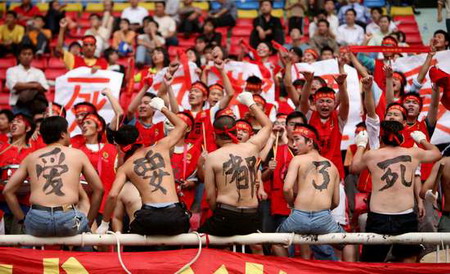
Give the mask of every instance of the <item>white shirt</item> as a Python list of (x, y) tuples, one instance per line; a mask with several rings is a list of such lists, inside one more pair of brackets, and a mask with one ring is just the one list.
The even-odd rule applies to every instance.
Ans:
[(31, 67), (27, 70), (20, 64), (20, 65), (9, 68), (6, 73), (6, 86), (11, 90), (10, 94), (9, 103), (11, 106), (15, 106), (17, 102), (19, 96), (14, 89), (14, 86), (18, 83), (39, 82), (46, 90), (50, 89), (44, 74), (40, 69)]
[(167, 16), (160, 17), (154, 16), (153, 19), (157, 22), (159, 26), (158, 30), (162, 35), (165, 38), (167, 38), (170, 32), (174, 32), (176, 29), (176, 24), (175, 20), (171, 18), (172, 17), (165, 15)]
[(361, 45), (363, 41), (364, 37), (364, 30), (361, 26), (357, 25), (356, 24), (351, 27), (350, 27), (346, 24), (345, 24), (338, 27), (337, 40), (338, 43), (342, 45)]
[[(337, 16), (333, 14), (327, 17), (327, 21), (329, 22), (330, 26), (329, 28), (332, 33), (336, 35), (337, 35), (337, 30), (339, 25), (339, 21)], [(311, 22), (309, 25), (309, 35), (311, 39), (314, 35), (317, 29), (317, 23), (315, 22)]]
[(142, 25), (143, 19), (147, 16), (149, 15), (147, 10), (144, 8), (139, 6), (135, 8), (129, 7), (123, 10), (121, 17), (121, 18), (125, 18), (129, 20), (131, 24), (136, 24)]
[[(374, 33), (380, 30), (380, 27), (374, 22), (372, 22), (366, 26), (366, 33)], [(397, 28), (396, 23), (395, 25), (394, 21), (391, 21), (389, 27), (389, 31), (392, 32), (396, 30)]]

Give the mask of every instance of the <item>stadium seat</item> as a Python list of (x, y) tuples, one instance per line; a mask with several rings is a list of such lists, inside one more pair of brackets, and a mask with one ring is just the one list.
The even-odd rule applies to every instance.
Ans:
[(251, 2), (236, 2), (236, 6), (238, 9), (245, 10), (255, 10), (259, 9), (259, 4), (258, 2), (254, 2), (250, 1)]
[(37, 58), (33, 59), (33, 60), (31, 64), (31, 66), (39, 69), (44, 70), (47, 68), (47, 59), (45, 58)]
[(245, 18), (249, 19), (248, 18), (252, 19), (257, 17), (258, 15), (258, 11), (256, 10), (238, 10), (238, 18)]
[(369, 8), (376, 7), (382, 7), (386, 5), (385, 0), (364, 0), (364, 1), (363, 5)]
[(220, 8), (220, 4), (217, 2), (211, 2), (211, 8), (212, 10), (216, 10)]
[(10, 4), (8, 9), (11, 10), (12, 10), (17, 7), (20, 6), (21, 3), (19, 2), (14, 2)]
[(64, 8), (65, 11), (68, 12), (82, 12), (83, 8), (82, 4), (80, 3), (67, 3), (65, 7)]
[(422, 38), (419, 32), (418, 32), (414, 34), (410, 34), (406, 35), (406, 41), (408, 44), (421, 45), (422, 43)]
[(6, 80), (6, 71), (7, 69), (5, 68), (1, 69), (0, 67), (0, 82), (2, 82)]
[(252, 28), (253, 24), (253, 19), (239, 18), (236, 21), (236, 26), (251, 26)]
[(391, 16), (406, 15), (414, 15), (412, 7), (399, 7), (393, 6), (391, 9)]
[(119, 64), (125, 67), (126, 69), (129, 65), (129, 62), (130, 58), (128, 57), (122, 57), (124, 58), (119, 58), (117, 62)]
[(65, 69), (49, 69), (45, 70), (45, 75), (47, 80), (49, 80), (53, 81), (58, 77), (66, 73), (68, 71)]
[(174, 57), (178, 55), (178, 50), (183, 50), (184, 52), (185, 48), (181, 46), (171, 46), (170, 48), (169, 46), (168, 53), (170, 57)]
[(179, 46), (182, 47), (186, 48), (193, 47), (195, 44), (195, 37), (193, 37), (186, 39), (182, 37), (178, 37), (179, 42)]
[(277, 1), (273, 2), (273, 9), (284, 9), (285, 4), (284, 1)]
[(204, 10), (208, 11), (209, 10), (209, 6), (208, 2), (193, 2), (193, 6), (202, 9), (200, 10)]
[(404, 32), (405, 34), (409, 34), (418, 33), (419, 31), (419, 29), (417, 25), (415, 24), (400, 24), (398, 27), (399, 30)]
[(89, 17), (87, 18), (81, 18), (78, 20), (77, 21), (78, 26), (82, 28), (90, 28), (91, 24), (90, 25)]
[(232, 28), (232, 36), (235, 37), (249, 37), (250, 34), (253, 28), (254, 27), (248, 26), (236, 26)]
[(284, 16), (284, 11), (281, 9), (273, 9), (271, 13), (272, 16), (281, 18), (281, 20)]
[(10, 67), (12, 67), (16, 65), (16, 58), (12, 57), (5, 57), (4, 59), (3, 57), (0, 63), (0, 69), (2, 68), (6, 69)]
[(138, 4), (139, 6), (143, 7), (149, 11), (154, 11), (155, 9), (155, 7), (154, 2), (142, 2)]
[(404, 16), (394, 16), (393, 18), (395, 22), (400, 21), (402, 25), (405, 24), (417, 24), (415, 19), (414, 15), (408, 15)]
[(48, 101), (53, 102), (55, 97), (55, 90), (54, 86), (50, 86), (49, 90), (45, 93), (46, 97)]
[(39, 10), (44, 13), (48, 11), (49, 7), (49, 3), (37, 3), (36, 5)]
[(9, 107), (9, 93), (0, 93), (0, 105), (3, 110), (4, 106), (8, 105)]
[(51, 69), (64, 69), (65, 67), (65, 65), (61, 58), (51, 57), (48, 61), (48, 68)]
[(2, 14), (5, 10), (6, 12), (6, 3), (0, 3), (0, 11)]
[(98, 12), (102, 12), (104, 8), (103, 3), (87, 3), (86, 7), (85, 12), (93, 13)]

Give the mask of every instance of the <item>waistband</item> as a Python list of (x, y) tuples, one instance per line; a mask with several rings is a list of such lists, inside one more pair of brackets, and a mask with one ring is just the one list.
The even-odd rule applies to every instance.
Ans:
[(49, 212), (64, 211), (62, 212), (70, 211), (75, 209), (75, 206), (73, 205), (67, 205), (52, 207), (50, 207), (38, 205), (33, 204), (35, 205), (31, 205), (31, 209), (40, 210)]
[(311, 215), (315, 215), (330, 214), (331, 212), (332, 211), (328, 209), (317, 211), (306, 211), (297, 209), (293, 209), (294, 212), (297, 212), (302, 214)]
[(250, 208), (238, 207), (221, 203), (217, 203), (216, 206), (217, 209), (223, 209), (228, 210), (233, 212), (242, 213), (256, 213), (258, 212), (258, 208)]
[(406, 211), (392, 213), (388, 212), (370, 212), (373, 213), (384, 215), (404, 215), (409, 214), (414, 212), (413, 208), (412, 208), (405, 210)]
[(143, 204), (141, 209), (150, 209), (154, 210), (161, 209), (167, 209), (174, 208), (181, 205), (180, 203), (156, 203), (152, 204)]

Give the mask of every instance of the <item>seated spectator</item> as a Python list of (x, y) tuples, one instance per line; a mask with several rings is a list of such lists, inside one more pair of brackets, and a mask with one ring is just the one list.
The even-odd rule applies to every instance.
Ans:
[(32, 0), (22, 0), (22, 4), (14, 8), (13, 11), (17, 13), (18, 17), (18, 22), (22, 25), (24, 26), (37, 15), (41, 15), (41, 13), (39, 9), (31, 4)]
[(358, 0), (349, 0), (347, 5), (341, 7), (338, 14), (339, 21), (341, 25), (344, 24), (348, 23), (347, 20), (346, 14), (348, 10), (353, 9), (355, 12), (355, 23), (363, 27), (365, 27), (370, 21), (370, 14), (368, 9), (364, 6), (360, 4)]
[(49, 5), (48, 10), (45, 16), (45, 28), (50, 30), (51, 31), (53, 35), (57, 35), (59, 32), (59, 21), (64, 18), (65, 18), (65, 11), (62, 9), (66, 6), (65, 5), (61, 5), (58, 0), (52, 0), (54, 1), (50, 1), (48, 5)]
[(159, 24), (158, 30), (162, 35), (166, 42), (166, 46), (177, 46), (178, 44), (178, 40), (176, 36), (176, 23), (174, 19), (173, 19), (165, 13), (165, 2), (163, 1), (158, 1), (156, 2), (155, 3), (155, 11), (153, 20)]
[(315, 34), (314, 34), (310, 40), (310, 45), (318, 51), (320, 51), (325, 47), (333, 48), (331, 49), (334, 51), (338, 51), (339, 47), (336, 41), (336, 39), (335, 35), (331, 32), (329, 22), (326, 20), (322, 19), (317, 22), (318, 27)]
[(44, 93), (50, 88), (43, 72), (39, 69), (31, 67), (31, 65), (34, 55), (34, 49), (30, 46), (25, 45), (20, 49), (18, 57), (19, 65), (9, 68), (6, 73), (6, 86), (11, 90), (9, 99), (9, 103), (12, 108), (14, 113), (23, 113), (32, 116), (35, 114), (44, 112), (48, 104)]
[[(380, 28), (379, 23), (379, 21), (383, 13), (381, 8), (379, 7), (375, 7), (370, 10), (371, 18), (372, 22), (367, 25), (366, 28), (366, 33), (373, 33), (377, 32)], [(396, 24), (391, 20), (390, 22), (389, 29), (390, 32), (395, 31), (397, 28)]]
[(289, 44), (284, 44), (284, 47), (288, 49), (289, 50), (293, 48), (298, 48), (302, 50), (303, 51), (310, 47), (308, 44), (303, 42), (302, 39), (303, 37), (299, 28), (293, 28), (290, 32), (290, 37), (292, 42)]
[(45, 52), (48, 52), (50, 39), (51, 39), (52, 35), (51, 31), (48, 29), (44, 29), (45, 21), (44, 17), (41, 15), (37, 15), (32, 22), (29, 27), (27, 32), (23, 38), (22, 44), (27, 45), (31, 45), (37, 49), (36, 55), (41, 55)]
[(215, 31), (215, 24), (213, 20), (211, 19), (206, 19), (204, 23), (203, 28), (202, 35), (199, 37), (202, 37), (205, 42), (205, 43), (210, 44), (218, 45), (220, 46), (222, 42), (222, 35), (219, 33)]
[(93, 35), (96, 39), (96, 47), (95, 56), (100, 57), (105, 49), (109, 47), (109, 39), (111, 35), (112, 27), (112, 20), (104, 20), (105, 17), (102, 18), (99, 14), (94, 14), (89, 15), (89, 19), (91, 26), (83, 35)]
[(333, 59), (335, 58), (334, 54), (334, 50), (331, 48), (327, 46), (324, 46), (320, 51), (320, 60), (328, 60)]
[(123, 17), (120, 21), (120, 29), (114, 32), (113, 37), (112, 44), (112, 48), (116, 49), (119, 53), (121, 56), (125, 56), (129, 53), (133, 52), (133, 51), (135, 44), (136, 33), (132, 30), (130, 28), (130, 23), (128, 19), (124, 18)]
[(373, 46), (380, 46), (384, 37), (390, 35), (391, 33), (390, 28), (391, 18), (388, 16), (384, 15), (382, 16), (381, 16), (378, 23), (379, 27), (379, 29), (372, 33), (371, 32), (371, 37), (369, 43), (368, 41), (368, 45)]
[(195, 45), (194, 47), (197, 53), (200, 53), (198, 54), (203, 55), (204, 50), (207, 45), (207, 44), (204, 37), (200, 36), (195, 39)]
[(130, 24), (132, 24), (132, 28), (133, 30), (137, 30), (143, 23), (143, 19), (147, 16), (149, 15), (148, 10), (143, 7), (138, 6), (138, 4), (139, 0), (130, 0), (130, 7), (126, 8), (122, 11), (121, 18), (125, 18), (129, 20)]
[(178, 30), (184, 34), (186, 38), (189, 38), (192, 33), (200, 32), (201, 28), (199, 19), (202, 13), (200, 9), (193, 6), (193, 0), (183, 0), (183, 7), (178, 10), (179, 19)]
[(281, 23), (280, 18), (275, 17), (271, 15), (272, 7), (272, 2), (268, 0), (264, 0), (260, 2), (260, 9), (261, 15), (253, 20), (253, 29), (250, 38), (250, 45), (254, 48), (256, 48), (260, 42), (264, 41), (269, 43), (273, 40), (280, 44), (284, 44), (284, 38), (283, 27)]
[(364, 29), (360, 26), (355, 23), (356, 13), (355, 9), (348, 9), (345, 14), (346, 20), (347, 23), (342, 25), (338, 27), (337, 42), (341, 45), (361, 45), (364, 39)]
[(12, 121), (14, 117), (14, 116), (11, 110), (7, 109), (1, 109), (0, 112), (0, 143), (8, 143), (10, 135), (11, 128), (10, 127)]
[(286, 2), (285, 9), (289, 12), (287, 13), (289, 30), (290, 32), (293, 28), (297, 28), (301, 30), (301, 31), (303, 35), (303, 20), (307, 6), (306, 0), (287, 0)]
[(166, 6), (165, 9), (165, 13), (169, 16), (174, 19), (177, 24), (180, 22), (180, 19), (178, 15), (179, 13), (178, 11), (180, 7), (180, 0), (166, 0), (165, 2)]
[(7, 11), (5, 19), (5, 23), (0, 26), (0, 58), (9, 53), (16, 54), (18, 46), (22, 40), (25, 30), (23, 26), (17, 24), (17, 16), (16, 12), (12, 11)]
[(216, 27), (231, 27), (235, 25), (237, 16), (237, 8), (234, 1), (232, 0), (217, 0), (217, 4), (218, 2), (220, 6), (218, 9), (210, 11), (208, 18), (212, 18), (214, 21)]
[(324, 8), (326, 16), (326, 20), (330, 23), (330, 29), (332, 33), (336, 35), (337, 33), (337, 29), (339, 25), (339, 20), (335, 13), (336, 10), (335, 5), (333, 0), (326, 0), (324, 3)]
[(196, 64), (199, 69), (201, 66), (201, 57), (199, 53), (194, 49), (196, 48), (189, 48), (185, 51), (187, 56), (188, 60)]
[(165, 46), (165, 40), (159, 32), (158, 29), (159, 26), (157, 22), (151, 20), (144, 29), (144, 34), (139, 35), (137, 39), (136, 58), (136, 64), (139, 68), (145, 64), (150, 64), (152, 59), (151, 52), (156, 48)]
[(83, 44), (82, 49), (82, 56), (75, 55), (70, 52), (63, 50), (64, 36), (68, 23), (66, 19), (62, 19), (60, 23), (60, 30), (56, 47), (56, 51), (63, 56), (63, 60), (66, 66), (69, 70), (80, 67), (89, 67), (93, 69), (93, 73), (97, 69), (107, 69), (108, 63), (103, 58), (99, 58), (95, 57), (96, 47), (96, 40), (95, 36), (89, 35), (84, 36), (82, 39)]
[[(107, 70), (110, 70), (118, 72), (125, 74), (125, 67), (117, 62), (119, 59), (119, 55), (118, 51), (112, 48), (107, 48), (104, 53), (104, 57), (108, 63), (108, 67)], [(123, 81), (123, 85), (125, 82), (126, 81)]]

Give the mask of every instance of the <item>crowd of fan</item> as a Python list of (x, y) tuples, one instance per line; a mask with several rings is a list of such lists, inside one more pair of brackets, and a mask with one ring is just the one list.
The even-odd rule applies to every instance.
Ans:
[[(119, 120), (136, 127), (140, 135), (139, 143), (148, 147), (164, 137), (171, 125), (153, 122), (154, 112), (148, 105), (155, 95), (147, 92), (153, 76), (164, 68), (170, 67), (158, 94), (175, 113), (181, 110), (171, 95), (170, 86), (173, 74), (178, 68), (180, 60), (169, 58), (168, 48), (178, 45), (179, 33), (185, 38), (195, 37), (195, 46), (184, 50), (188, 59), (196, 64), (200, 79), (205, 80), (207, 71), (217, 70), (222, 78), (220, 83), (209, 86), (200, 81), (192, 84), (189, 94), (190, 109), (181, 113), (192, 131), (177, 143), (172, 154), (172, 164), (180, 198), (194, 214), (191, 218), (191, 229), (195, 230), (208, 217), (208, 206), (203, 195), (203, 175), (201, 171), (206, 153), (216, 149), (209, 130), (213, 130), (214, 120), (222, 114), (237, 118), (237, 140), (243, 143), (264, 126), (243, 105), (229, 105), (235, 93), (224, 67), (228, 60), (252, 62), (266, 67), (274, 81), (277, 96), (275, 105), (261, 97), (263, 80), (255, 76), (246, 79), (245, 91), (251, 92), (256, 103), (269, 117), (273, 123), (272, 135), (261, 153), (261, 187), (258, 191), (262, 218), (261, 231), (274, 232), (289, 217), (290, 210), (283, 195), (283, 180), (290, 160), (297, 151), (293, 142), (293, 131), (297, 124), (311, 123), (319, 133), (321, 154), (332, 161), (338, 169), (347, 197), (341, 192), (341, 203), (335, 212), (335, 221), (347, 231), (364, 231), (365, 222), (358, 223), (358, 217), (368, 210), (356, 198), (361, 193), (371, 193), (362, 178), (348, 171), (357, 147), (349, 147), (344, 162), (340, 149), (343, 127), (348, 117), (348, 99), (345, 83), (344, 65), (355, 66), (365, 85), (376, 68), (377, 53), (353, 55), (346, 46), (360, 45), (379, 46), (407, 46), (404, 32), (398, 31), (396, 23), (379, 8), (368, 9), (356, 0), (342, 1), (324, 0), (322, 10), (314, 1), (286, 0), (287, 27), (283, 26), (281, 19), (271, 15), (273, 2), (266, 0), (260, 1), (260, 15), (253, 20), (253, 27), (248, 40), (240, 42), (241, 50), (237, 55), (227, 54), (227, 38), (215, 30), (219, 27), (234, 27), (237, 19), (237, 9), (233, 0), (218, 0), (220, 7), (205, 14), (193, 5), (193, 0), (184, 0), (181, 8), (178, 1), (157, 1), (152, 15), (135, 0), (130, 0), (131, 7), (124, 9), (119, 19), (112, 14), (114, 2), (105, 0), (103, 13), (89, 15), (90, 26), (80, 41), (64, 44), (72, 29), (77, 28), (77, 19), (66, 16), (62, 5), (56, 1), (49, 2), (48, 12), (44, 15), (28, 0), (23, 0), (21, 5), (7, 12), (0, 30), (0, 58), (13, 54), (17, 56), (19, 65), (7, 69), (6, 85), (10, 92), (10, 105), (13, 111), (0, 110), (0, 166), (19, 164), (30, 153), (46, 145), (37, 129), (44, 118), (55, 115), (65, 117), (65, 108), (47, 100), (45, 92), (50, 88), (43, 71), (30, 66), (35, 57), (50, 54), (61, 58), (68, 70), (84, 66), (91, 67), (94, 74), (96, 69), (105, 69), (128, 73), (118, 62), (119, 58), (134, 56), (137, 70), (134, 75), (126, 75), (140, 85), (140, 89), (129, 105), (121, 106), (108, 90), (102, 92), (112, 104), (117, 116), (113, 121), (105, 121), (97, 113), (95, 106), (86, 102), (76, 104), (73, 110), (82, 133), (71, 139), (71, 145), (84, 151), (95, 167), (100, 165), (105, 152), (112, 159), (123, 153), (114, 146), (114, 132), (119, 131)], [(385, 83), (379, 85), (382, 90), (390, 89), (405, 124), (415, 127), (423, 101), (418, 93), (436, 52), (447, 50), (450, 40), (447, 31), (437, 30), (429, 44), (430, 50), (420, 73), (410, 90), (406, 90), (406, 78), (402, 73), (393, 71), (388, 61), (383, 64)], [(335, 98), (322, 78), (306, 72), (303, 79), (293, 79), (290, 71), (293, 64), (301, 62), (310, 63), (337, 58), (341, 74), (335, 79), (340, 91)], [(138, 210), (141, 205), (138, 191), (127, 183), (118, 198), (121, 209), (115, 210), (112, 222), (112, 230), (127, 232), (127, 224), (123, 220), (131, 209)], [(422, 232), (436, 231), (437, 216), (433, 209), (427, 209), (427, 217), (420, 220)], [(116, 174), (108, 174), (105, 170), (114, 170), (115, 161), (110, 161), (101, 168), (105, 174), (99, 174), (107, 195)], [(2, 208), (6, 213), (7, 233), (20, 233), (21, 226), (3, 202)], [(436, 111), (429, 111), (426, 121), (427, 128), (423, 129), (429, 141), (436, 125)], [(332, 247), (313, 252), (316, 258), (336, 258)], [(356, 249), (342, 253), (345, 260), (356, 260)], [(403, 54), (384, 53), (384, 60), (394, 60)], [(419, 215), (423, 216), (424, 201), (418, 197), (417, 204)], [(309, 38), (304, 36), (305, 17), (309, 20)], [(439, 96), (434, 96), (429, 109), (437, 108)], [(303, 247), (300, 254), (306, 259), (312, 255)], [(19, 201), (24, 209), (29, 205), (25, 196)], [(365, 130), (366, 125), (362, 123), (356, 127), (356, 133)], [(334, 114), (335, 100), (339, 102), (339, 114)], [(320, 112), (321, 117), (308, 114), (311, 110)], [(53, 38), (57, 38), (56, 47), (51, 47)], [(307, 99), (303, 95), (306, 89), (310, 90)], [(103, 214), (105, 198), (99, 212)], [(271, 253), (270, 249), (263, 248), (265, 253)], [(433, 92), (440, 94), (437, 86)], [(309, 94), (325, 94), (314, 97)], [(190, 156), (186, 160), (186, 148)], [(98, 219), (97, 225), (104, 226)], [(280, 45), (288, 51), (280, 50)]]

